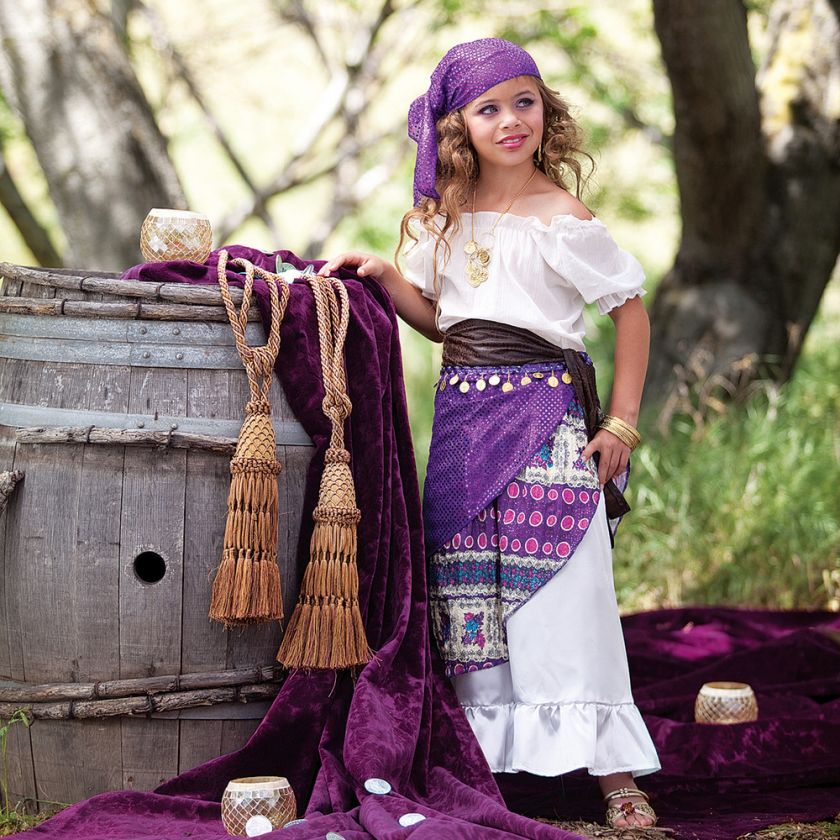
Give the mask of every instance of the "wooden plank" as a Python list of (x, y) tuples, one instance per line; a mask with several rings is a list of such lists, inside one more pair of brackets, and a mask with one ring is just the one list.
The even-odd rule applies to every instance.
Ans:
[(241, 719), (239, 720), (228, 720), (223, 722), (222, 726), (221, 749), (221, 754), (225, 755), (241, 748), (246, 744), (261, 721), (255, 720)]
[(102, 749), (103, 744), (119, 742), (120, 719), (106, 720), (37, 721), (31, 726), (32, 752), (36, 770), (38, 798), (49, 802), (72, 803), (105, 791), (121, 789), (123, 780), (118, 753)]
[(54, 362), (41, 362), (42, 367), (41, 382), (35, 405), (62, 408), (78, 409), (87, 407), (89, 401), (91, 385), (90, 378), (90, 372), (93, 365), (78, 363)]
[[(17, 542), (19, 553), (15, 559), (16, 573), (10, 576), (10, 597), (16, 598), (19, 611), (26, 680), (32, 682), (64, 681), (77, 679), (76, 647), (79, 620), (93, 619), (86, 607), (97, 604), (95, 595), (91, 597), (78, 573), (75, 539), (84, 448), (76, 443), (56, 447), (34, 446), (20, 456), (26, 476), (16, 493), (23, 489), (15, 523), (19, 533)], [(60, 405), (74, 408), (87, 407), (90, 387), (86, 366), (58, 364), (44, 367), (37, 399), (44, 406)], [(77, 603), (77, 595), (85, 600)]]
[[(73, 664), (75, 613), (76, 607), (68, 595), (74, 588), (75, 515), (78, 502), (83, 453), (83, 445), (70, 444), (58, 446), (35, 445), (17, 448), (16, 468), (25, 471), (25, 478), (15, 490), (16, 515), (7, 523), (6, 583), (8, 617), (10, 630), (13, 678), (39, 683), (73, 681)], [(15, 648), (20, 650), (22, 658), (15, 667)]]
[(0, 394), (6, 402), (34, 405), (39, 396), (43, 366), (43, 362), (31, 360), (23, 360), (3, 359), (0, 374)]
[(284, 612), (287, 618), (286, 625), (299, 595), (299, 579), (296, 564), (304, 494), (307, 473), (314, 451), (312, 447), (284, 447), (283, 457), (284, 469), (281, 475), (281, 486), (284, 491), (285, 504), (280, 513), (279, 544), (278, 558), (283, 586)]
[(180, 727), (180, 743), (178, 773), (182, 773), (213, 759), (222, 754), (221, 744), (222, 732), (225, 722), (220, 720), (193, 720), (181, 719), (179, 723)]
[[(186, 450), (128, 449), (125, 453), (123, 483), (120, 548), (120, 677), (127, 678), (180, 672), (181, 664), (181, 617), (183, 584), (184, 508)], [(180, 415), (186, 410), (187, 371), (131, 368), (128, 411)], [(152, 583), (142, 581), (135, 571), (135, 560), (142, 552), (153, 552), (161, 557), (165, 566), (164, 578)]]
[[(11, 661), (9, 631), (6, 600), (8, 591), (5, 584), (6, 570), (6, 525), (9, 518), (15, 516), (16, 508), (15, 501), (18, 487), (8, 501), (6, 508), (0, 516), (0, 580), (3, 584), (3, 589), (0, 595), (0, 679), (11, 679)], [(6, 427), (0, 426), (0, 471), (11, 470), (14, 464), (15, 448), (14, 431)]]
[[(120, 658), (119, 635), (120, 547), (124, 457), (125, 447), (85, 445), (84, 449), (79, 498), (76, 518), (74, 594), (73, 599), (77, 607), (78, 624), (76, 628), (75, 677), (79, 682), (115, 679), (120, 676)], [(125, 367), (87, 366), (88, 391), (84, 409), (125, 412), (128, 405), (130, 369)]]
[(122, 759), (123, 769), (122, 788), (144, 791), (151, 790), (178, 773), (179, 720), (170, 720), (135, 718), (122, 718)]
[(227, 632), (219, 622), (211, 622), (208, 616), (213, 580), (221, 558), (227, 509), (227, 495), (230, 484), (229, 456), (191, 450), (187, 454), (187, 467), (184, 521), (184, 564), (182, 632), (182, 670), (185, 674), (226, 669)]

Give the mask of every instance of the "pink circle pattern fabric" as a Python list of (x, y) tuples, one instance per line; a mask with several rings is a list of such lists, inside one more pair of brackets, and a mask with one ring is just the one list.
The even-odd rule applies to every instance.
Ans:
[[(495, 499), (429, 557), (429, 598), (433, 630), (449, 676), (491, 667), (509, 660), (504, 622), (526, 601), (566, 565), (584, 536), (597, 507), (600, 493), (596, 469), (592, 461), (583, 462), (580, 455), (587, 441), (581, 406), (572, 398), (561, 421)], [(452, 388), (448, 400), (457, 402), (460, 394)]]

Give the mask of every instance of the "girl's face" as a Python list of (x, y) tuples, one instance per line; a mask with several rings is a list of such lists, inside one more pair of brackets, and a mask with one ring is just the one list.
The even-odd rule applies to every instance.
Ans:
[(544, 120), (543, 104), (535, 79), (529, 76), (521, 76), (496, 85), (464, 107), (463, 113), (467, 127), (468, 137), (479, 158), (480, 162), (504, 166), (519, 165), (532, 158), (542, 140)]

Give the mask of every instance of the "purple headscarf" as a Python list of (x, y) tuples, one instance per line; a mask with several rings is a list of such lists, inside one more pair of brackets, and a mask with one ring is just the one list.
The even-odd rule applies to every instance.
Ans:
[(428, 91), (411, 104), (408, 117), (408, 134), (418, 145), (417, 158), (414, 173), (414, 204), (418, 204), (423, 196), (440, 199), (435, 187), (438, 152), (436, 122), (442, 116), (467, 104), (494, 86), (510, 79), (525, 75), (542, 79), (534, 60), (523, 48), (504, 39), (486, 38), (457, 45), (449, 50), (441, 60), (432, 74)]

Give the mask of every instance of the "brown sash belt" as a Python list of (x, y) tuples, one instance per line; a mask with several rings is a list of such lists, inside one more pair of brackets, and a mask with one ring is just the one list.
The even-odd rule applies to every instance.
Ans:
[[(562, 361), (570, 374), (577, 399), (583, 409), (585, 427), (590, 441), (598, 430), (602, 414), (596, 384), (594, 367), (584, 359), (578, 351), (558, 347), (528, 330), (501, 323), (479, 319), (466, 319), (449, 327), (444, 335), (442, 365), (465, 366), (518, 365), (539, 362)], [(608, 517), (614, 519), (629, 512), (630, 506), (612, 479), (604, 487), (605, 504)]]

